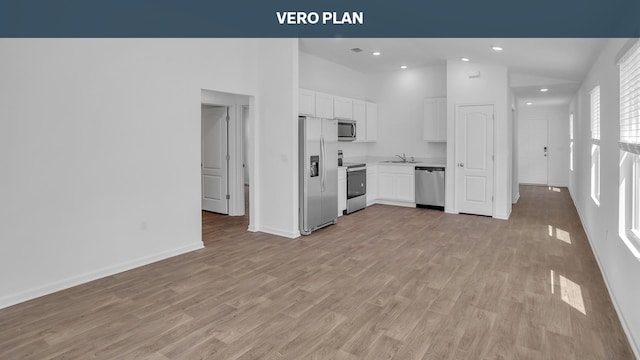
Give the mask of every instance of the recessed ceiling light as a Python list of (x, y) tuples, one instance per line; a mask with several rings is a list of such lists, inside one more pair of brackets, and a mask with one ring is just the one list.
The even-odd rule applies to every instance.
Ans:
[(502, 51), (503, 49), (502, 47), (498, 46), (492, 46), (491, 49), (495, 51)]
[(460, 58), (460, 60), (466, 62), (470, 61), (470, 59), (465, 57), (461, 57), (463, 58)]
[(546, 92), (550, 90), (547, 88), (541, 88), (540, 91), (542, 92)]
[(528, 102), (525, 104), (529, 106), (533, 104), (532, 102)]
[(399, 68), (404, 69), (408, 68), (407, 67), (406, 65), (403, 65)]
[(377, 56), (381, 55), (381, 53), (377, 51), (375, 52), (373, 52), (372, 55)]

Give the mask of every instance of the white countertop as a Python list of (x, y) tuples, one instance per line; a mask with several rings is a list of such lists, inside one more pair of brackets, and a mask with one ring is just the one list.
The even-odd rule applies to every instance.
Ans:
[(369, 166), (378, 165), (393, 166), (414, 167), (419, 166), (442, 167), (446, 167), (446, 158), (415, 158), (416, 163), (404, 163), (384, 162), (390, 160), (396, 160), (388, 157), (367, 157), (365, 158), (345, 158), (344, 161), (346, 163), (364, 163)]

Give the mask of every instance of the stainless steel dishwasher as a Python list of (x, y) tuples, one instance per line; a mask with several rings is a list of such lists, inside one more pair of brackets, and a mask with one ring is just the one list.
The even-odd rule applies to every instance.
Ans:
[(415, 169), (415, 201), (417, 207), (423, 207), (444, 209), (445, 183), (445, 167), (435, 167), (417, 166)]

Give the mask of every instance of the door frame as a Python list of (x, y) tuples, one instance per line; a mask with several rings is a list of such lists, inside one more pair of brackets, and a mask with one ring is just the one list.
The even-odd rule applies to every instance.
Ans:
[[(227, 169), (227, 190), (230, 197), (227, 206), (229, 216), (241, 216), (245, 215), (244, 200), (243, 158), (243, 145), (244, 141), (243, 137), (242, 110), (243, 105), (215, 103), (211, 102), (201, 102), (201, 105), (226, 107), (228, 109), (229, 119), (227, 130), (227, 151), (229, 158)], [(248, 170), (252, 175), (252, 159), (249, 153)], [(249, 109), (249, 126), (251, 126), (251, 120), (252, 116), (251, 105), (246, 105)]]
[(496, 172), (497, 168), (496, 163), (496, 141), (497, 137), (496, 114), (496, 103), (482, 102), (480, 103), (460, 103), (454, 104), (453, 133), (453, 137), (454, 141), (453, 146), (454, 160), (452, 163), (454, 166), (453, 184), (454, 188), (453, 194), (454, 194), (453, 204), (454, 208), (454, 213), (459, 214), (458, 201), (458, 192), (456, 188), (457, 178), (459, 175), (459, 171), (457, 165), (457, 156), (458, 156), (456, 143), (457, 141), (458, 121), (459, 111), (461, 107), (474, 106), (493, 106), (493, 122), (492, 126), (493, 138), (493, 163), (492, 186), (491, 185), (493, 199), (491, 209), (492, 207), (492, 217), (495, 218), (496, 213), (495, 208), (496, 204), (495, 200), (496, 188)]

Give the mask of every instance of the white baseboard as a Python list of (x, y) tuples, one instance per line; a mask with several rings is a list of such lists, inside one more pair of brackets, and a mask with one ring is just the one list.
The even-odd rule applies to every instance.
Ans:
[(508, 220), (512, 211), (512, 209), (509, 209), (509, 212), (505, 214), (495, 214), (493, 217), (493, 218), (503, 220)]
[(607, 289), (617, 314), (629, 343), (634, 353), (636, 359), (640, 359), (640, 348), (635, 341), (627, 322), (621, 311), (615, 296), (611, 289), (609, 281), (606, 274), (603, 269), (598, 253), (595, 249), (594, 243), (590, 234), (590, 233), (585, 225), (584, 218), (581, 210), (576, 203), (572, 193), (569, 191), (573, 204), (576, 209), (589, 243), (590, 247), (598, 265), (600, 272), (602, 275)]
[(512, 204), (516, 204), (519, 201), (520, 197), (520, 193), (518, 192), (515, 196), (512, 201)]
[(284, 230), (270, 227), (260, 227), (255, 230), (262, 232), (274, 235), (279, 236), (290, 238), (297, 238), (301, 236), (299, 230), (291, 231)]
[(189, 245), (164, 251), (159, 253), (106, 267), (83, 274), (71, 277), (48, 284), (36, 287), (19, 293), (13, 294), (0, 298), (0, 309), (4, 308), (72, 287), (105, 277), (146, 265), (162, 260), (179, 255), (204, 248), (202, 241), (200, 241)]
[(415, 208), (417, 204), (413, 203), (410, 203), (398, 201), (388, 200), (377, 199), (376, 201), (375, 199), (375, 204), (379, 204), (396, 206), (407, 207), (411, 207)]
[(255, 225), (249, 225), (247, 229), (248, 231), (253, 232), (258, 232), (258, 231)]

